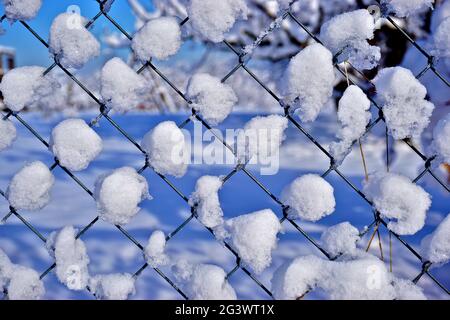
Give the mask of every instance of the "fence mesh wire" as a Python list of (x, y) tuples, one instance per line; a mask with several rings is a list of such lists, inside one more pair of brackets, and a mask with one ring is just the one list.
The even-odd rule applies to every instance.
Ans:
[[(321, 176), (326, 177), (333, 171), (355, 192), (366, 202), (373, 207), (371, 200), (343, 174), (333, 158), (326, 148), (297, 121), (293, 117), (293, 113), (290, 106), (284, 104), (283, 99), (270, 89), (247, 65), (252, 57), (234, 46), (224, 39), (223, 43), (236, 57), (236, 64), (222, 79), (223, 84), (235, 73), (241, 70), (245, 72), (265, 90), (283, 110), (285, 116), (293, 126), (322, 152), (330, 161), (329, 167)], [(95, 102), (99, 109), (99, 114), (89, 125), (94, 129), (98, 121), (106, 121), (142, 153), (144, 164), (138, 171), (138, 173), (153, 169), (148, 161), (147, 155), (138, 142), (110, 117), (108, 107), (70, 71), (66, 68), (55, 58), (53, 63), (47, 68), (44, 74), (48, 73), (55, 68), (59, 68)], [(222, 178), (224, 185), (235, 174), (245, 174), (269, 197), (280, 207), (280, 223), (287, 223), (291, 225), (329, 260), (335, 260), (337, 257), (330, 254), (307, 232), (298, 224), (288, 216), (289, 207), (285, 204), (254, 175), (243, 164), (239, 164)], [(413, 39), (392, 17), (386, 16), (387, 21), (404, 37), (427, 59), (427, 63), (415, 77), (419, 79), (429, 72), (434, 73), (446, 86), (450, 88), (449, 80), (436, 68), (434, 56)], [(370, 89), (361, 87), (342, 65), (337, 63), (338, 53), (334, 58), (336, 70), (352, 84), (357, 85), (366, 93), (371, 102), (371, 108), (378, 109), (378, 116), (367, 125), (365, 134), (369, 133), (374, 127), (385, 121), (382, 109), (373, 98), (370, 87), (374, 88), (374, 84), (360, 71), (347, 62), (354, 72), (362, 77)], [(428, 261), (406, 241), (399, 234), (389, 231), (390, 236), (394, 237), (414, 256), (419, 260), (422, 266), (417, 275), (412, 281), (417, 284), (422, 277), (427, 276), (449, 296), (449, 289), (429, 271), (432, 263)], [(417, 183), (426, 175), (430, 175), (446, 192), (450, 194), (450, 188), (433, 170), (432, 162), (436, 160), (436, 155), (428, 157), (415, 147), (409, 140), (402, 140), (416, 154), (423, 160), (423, 168), (420, 173), (412, 182)], [(181, 224), (166, 236), (166, 241), (170, 241), (188, 225), (192, 220), (197, 218), (196, 207), (188, 204), (189, 198), (178, 189), (176, 185), (165, 176), (155, 171), (158, 176), (173, 190), (174, 194), (184, 200), (191, 213)], [(274, 298), (271, 290), (258, 279), (256, 275), (243, 265), (238, 254), (228, 242), (220, 242), (224, 247), (232, 253), (236, 259), (236, 265), (227, 274), (226, 279), (231, 277), (239, 268), (258, 285), (269, 297)], [(105, 17), (116, 29), (131, 41), (132, 37), (105, 9), (106, 0), (91, 0), (97, 2), (99, 6), (99, 12), (86, 23), (85, 28), (92, 27), (101, 16)], [(145, 70), (150, 70), (155, 73), (178, 95), (185, 101), (188, 107), (192, 103), (183, 92), (150, 60), (145, 63), (137, 70), (138, 75)], [(225, 141), (217, 133), (194, 109), (190, 108), (193, 114), (178, 125), (181, 129), (191, 122), (198, 121), (208, 130), (228, 149), (236, 156), (234, 149)], [(48, 149), (49, 144), (19, 113), (7, 109), (1, 113), (4, 119), (14, 118), (22, 125)], [(143, 263), (141, 267), (133, 273), (133, 277), (137, 278), (147, 269), (152, 269), (185, 299), (189, 299), (188, 295), (167, 275), (158, 268), (153, 268), (147, 263)], [(2, 219), (2, 223), (6, 223), (10, 217), (15, 216), (33, 233), (45, 244), (47, 240), (45, 236), (19, 213), (15, 208), (10, 206), (9, 211)], [(316, 42), (322, 43), (318, 36), (312, 33), (295, 15), (289, 7), (277, 17), (282, 20), (290, 19)], [(85, 191), (95, 201), (94, 194), (76, 175), (66, 168), (60, 165), (56, 157), (53, 164), (48, 168), (52, 171), (58, 166)], [(365, 235), (371, 228), (387, 227), (387, 223), (374, 208), (373, 219), (369, 225), (359, 236)], [(144, 246), (121, 225), (114, 226), (132, 243), (140, 250), (144, 251)], [(25, 21), (19, 21), (42, 45), (48, 48), (49, 44)], [(80, 238), (92, 229), (99, 220), (98, 216), (78, 232), (76, 238)], [(49, 275), (57, 265), (54, 263), (40, 274), (41, 279)], [(386, 127), (386, 165), (389, 169), (389, 141)], [(267, 26), (265, 37), (277, 29)], [(180, 27), (189, 22), (189, 16), (180, 22)], [(257, 39), (254, 44), (255, 48), (261, 43), (262, 39)], [(0, 189), (0, 195), (7, 200), (5, 192)], [(214, 238), (213, 230), (205, 226)], [(0, 22), (5, 19), (7, 15), (2, 15)], [(90, 291), (89, 287), (85, 288)]]

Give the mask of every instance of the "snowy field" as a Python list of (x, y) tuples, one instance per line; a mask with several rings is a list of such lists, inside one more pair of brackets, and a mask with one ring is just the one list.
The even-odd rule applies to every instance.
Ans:
[[(51, 203), (40, 212), (20, 212), (23, 216), (46, 237), (52, 232), (69, 225), (81, 228), (86, 225), (97, 215), (95, 201), (59, 168), (54, 171), (56, 180)], [(141, 202), (142, 211), (124, 228), (140, 242), (145, 244), (154, 230), (163, 230), (166, 234), (172, 231), (190, 214), (188, 206), (162, 179), (149, 169), (143, 172), (149, 184), (149, 191), (154, 199)], [(92, 275), (122, 272), (135, 273), (142, 265), (144, 261), (141, 251), (113, 226), (101, 220), (82, 237), (91, 260), (89, 270)], [(300, 175), (307, 173), (323, 174), (328, 168), (328, 159), (295, 128), (289, 126), (286, 140), (281, 147), (281, 165), (279, 173), (274, 176), (260, 176), (258, 168), (253, 168), (252, 172), (275, 194), (279, 195), (285, 186)], [(193, 220), (167, 244), (167, 254), (176, 260), (183, 258), (191, 262), (218, 264), (228, 273), (235, 265), (234, 257), (197, 221)], [(103, 119), (96, 130), (103, 140), (104, 150), (88, 169), (76, 174), (87, 187), (93, 190), (96, 178), (103, 173), (124, 166), (131, 166), (139, 170), (145, 163), (140, 152)], [(316, 223), (298, 221), (299, 225), (317, 241), (326, 227), (348, 220), (360, 230), (373, 221), (372, 209), (338, 176), (332, 172), (326, 179), (335, 188), (336, 208), (334, 213)], [(26, 228), (16, 217), (12, 216), (0, 228), (0, 246), (14, 263), (21, 264), (42, 272), (53, 263), (40, 239)], [(281, 208), (273, 201), (241, 171), (232, 177), (219, 193), (225, 219), (259, 210), (270, 208), (281, 218)], [(0, 189), (5, 191), (12, 176), (26, 163), (39, 160), (50, 166), (53, 162), (53, 155), (25, 128), (17, 123), (18, 138), (13, 147), (3, 152), (0, 158)], [(273, 252), (273, 264), (256, 278), (270, 289), (270, 279), (277, 268), (289, 259), (308, 254), (321, 255), (300, 233), (285, 223), (283, 233), (279, 235), (278, 247)], [(419, 248), (420, 240), (434, 229), (450, 210), (449, 195), (432, 179), (426, 176), (419, 182), (432, 196), (432, 205), (427, 216), (426, 226), (415, 235), (403, 237), (415, 248)], [(172, 120), (180, 124), (188, 115), (157, 115), (144, 113), (112, 116), (138, 142), (152, 128), (161, 121)], [(136, 280), (136, 293), (132, 299), (178, 299), (183, 298), (173, 289), (152, 269), (148, 268)], [(394, 275), (411, 280), (420, 272), (421, 264), (404, 246), (393, 239), (393, 265)], [(186, 175), (181, 179), (172, 178), (173, 183), (187, 196), (193, 192), (196, 180), (203, 175), (225, 175), (232, 170), (231, 166), (190, 165)], [(381, 123), (364, 145), (369, 171), (384, 167), (384, 127)], [(240, 299), (266, 299), (270, 297), (239, 269), (229, 280)], [(46, 289), (45, 299), (91, 299), (92, 295), (86, 291), (69, 291), (52, 273), (43, 279)], [(403, 173), (412, 178), (417, 174), (421, 161), (405, 144), (400, 144), (396, 147), (397, 155), (391, 171)], [(334, 138), (335, 126), (334, 111), (328, 110), (311, 126), (306, 127), (321, 143), (328, 145)], [(359, 149), (354, 149), (342, 166), (342, 172), (359, 188), (364, 177)], [(45, 139), (49, 138), (52, 128), (62, 120), (62, 116), (47, 118), (31, 113), (23, 116)], [(447, 295), (425, 275), (419, 283), (428, 298), (448, 299)], [(230, 116), (219, 128), (241, 128), (254, 114), (235, 114)], [(432, 269), (432, 273), (446, 286), (450, 286), (449, 265)], [(388, 256), (388, 234), (382, 226), (381, 233), (384, 256)], [(2, 217), (8, 213), (8, 203), (2, 198), (0, 202)], [(305, 297), (310, 299), (323, 297), (323, 293), (317, 290)], [(370, 249), (373, 254), (379, 255), (376, 237)], [(370, 232), (359, 243), (360, 248), (365, 248), (369, 240)], [(173, 279), (171, 267), (162, 267), (162, 271)], [(82, 118), (89, 122), (95, 114), (83, 114)], [(192, 123), (186, 129), (192, 129)]]

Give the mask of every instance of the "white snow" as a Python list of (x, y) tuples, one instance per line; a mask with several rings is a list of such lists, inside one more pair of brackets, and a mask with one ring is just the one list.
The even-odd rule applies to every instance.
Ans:
[(100, 176), (95, 185), (95, 196), (97, 203), (97, 207), (101, 218), (108, 222), (121, 225), (126, 224), (140, 211), (139, 204), (142, 201), (149, 198), (147, 182), (145, 178), (137, 173), (136, 170), (130, 167), (122, 167), (111, 172), (105, 175)]
[(290, 207), (288, 213), (291, 219), (300, 218), (307, 221), (317, 221), (324, 217), (333, 213), (336, 205), (333, 187), (324, 179), (318, 175), (312, 174), (306, 174), (294, 180), (290, 185), (286, 187), (282, 194), (282, 202)]
[(346, 156), (351, 150), (352, 143), (356, 140), (362, 137), (365, 132), (366, 127), (370, 121), (371, 117), (370, 108), (370, 101), (362, 90), (358, 86), (352, 85), (347, 88), (339, 102), (338, 107), (338, 117), (341, 127), (337, 134), (340, 141), (331, 143), (330, 148), (330, 154), (334, 157), (335, 161), (339, 166)]
[(196, 205), (196, 211), (199, 221), (205, 225), (206, 227), (213, 228), (217, 227), (223, 223), (223, 212), (220, 204), (218, 192), (222, 186), (223, 182), (219, 177), (213, 176), (202, 176), (197, 180), (195, 190), (191, 195), (189, 201), (189, 205), (194, 206)]
[(413, 183), (409, 178), (393, 173), (377, 173), (369, 176), (369, 181), (364, 183), (364, 193), (369, 199), (373, 201), (375, 207), (383, 218), (390, 219), (388, 226), (389, 230), (401, 235), (411, 235), (422, 229), (425, 223), (426, 214), (431, 204), (431, 197), (426, 191), (419, 186)]
[(393, 286), (395, 293), (395, 299), (398, 300), (427, 300), (427, 299), (423, 292), (422, 288), (419, 287), (409, 280), (394, 278), (393, 281)]
[(171, 175), (179, 178), (185, 175), (188, 163), (186, 145), (184, 134), (173, 121), (165, 121), (160, 123), (143, 137), (141, 144), (142, 149), (147, 153), (149, 164), (153, 167), (155, 171), (163, 175)]
[(381, 56), (380, 47), (372, 46), (366, 41), (374, 38), (375, 21), (373, 17), (366, 8), (354, 11), (344, 13), (334, 17), (322, 25), (320, 32), (320, 37), (326, 47), (336, 54), (340, 53), (338, 60), (339, 62), (348, 61), (358, 69), (372, 69), (377, 66)]
[(242, 161), (246, 162), (250, 160), (254, 157), (262, 164), (267, 163), (267, 159), (275, 158), (279, 153), (281, 144), (286, 139), (285, 132), (288, 126), (288, 119), (279, 115), (270, 115), (264, 117), (258, 116), (253, 118), (245, 124), (243, 130), (239, 131), (237, 138), (237, 153)]
[[(302, 121), (307, 122), (315, 120), (326, 103), (331, 97), (335, 80), (335, 76), (331, 52), (323, 46), (319, 44), (313, 44), (300, 51), (296, 56), (292, 58), (282, 80), (282, 87), (281, 89), (284, 94), (286, 102), (295, 110), (297, 110)], [(287, 83), (283, 82), (287, 79)]]
[(441, 22), (436, 30), (433, 35), (433, 41), (434, 47), (432, 52), (435, 56), (444, 60), (450, 69), (450, 33), (447, 31), (450, 30), (450, 17), (448, 17)]
[(382, 69), (378, 74), (373, 81), (375, 83), (377, 92), (383, 107), (383, 111), (390, 134), (396, 139), (402, 139), (410, 137), (415, 138), (419, 138), (424, 129), (428, 126), (434, 107), (432, 103), (425, 100), (427, 92), (426, 88), (416, 79), (410, 70), (400, 67)]
[(7, 286), (9, 282), (13, 268), (13, 265), (7, 255), (3, 251), (0, 247), (0, 299), (3, 295), (3, 293)]
[(23, 20), (30, 20), (34, 18), (38, 13), (40, 9), (42, 4), (42, 0), (2, 0), (4, 7), (6, 16), (10, 21)]
[(246, 19), (248, 10), (245, 0), (223, 0), (219, 1), (213, 0), (191, 0), (187, 8), (190, 21), (194, 29), (205, 38), (216, 43), (220, 42), (225, 39), (225, 34), (232, 28), (238, 18)]
[(46, 245), (50, 255), (54, 257), (56, 265), (56, 273), (58, 280), (72, 290), (84, 290), (88, 284), (89, 276), (88, 265), (90, 260), (87, 254), (86, 246), (81, 239), (76, 239), (76, 231), (72, 226), (68, 226), (57, 232), (53, 232), (47, 241)]
[(435, 127), (433, 133), (433, 149), (437, 154), (441, 161), (445, 163), (450, 163), (450, 142), (449, 144), (450, 138), (450, 112), (445, 117), (441, 119)]
[(4, 291), (7, 290), (7, 298), (10, 300), (37, 300), (42, 298), (45, 293), (45, 289), (43, 283), (39, 278), (39, 274), (32, 269), (22, 266), (13, 264), (0, 247), (0, 297), (2, 297)]
[(184, 290), (190, 299), (197, 300), (236, 300), (236, 294), (233, 288), (226, 279), (226, 274), (224, 270), (218, 266), (207, 264), (201, 264), (193, 266), (185, 262), (177, 266), (178, 277), (182, 282)]
[(99, 55), (100, 51), (100, 45), (96, 38), (83, 26), (87, 21), (85, 18), (76, 13), (62, 13), (55, 18), (51, 26), (49, 42), (50, 50), (64, 67), (72, 67), (78, 69), (82, 67), (90, 60)]
[(281, 225), (276, 215), (270, 209), (266, 209), (232, 218), (226, 221), (225, 226), (230, 235), (232, 247), (235, 249), (245, 265), (250, 266), (256, 273), (260, 273), (270, 265), (272, 261), (272, 250), (276, 249), (277, 245), (277, 235), (281, 230)]
[(386, 6), (389, 10), (395, 13), (395, 15), (402, 18), (433, 7), (434, 0), (381, 0), (381, 4)]
[(416, 298), (421, 299), (425, 298), (421, 289), (409, 281), (395, 278), (387, 269), (384, 263), (377, 258), (368, 254), (363, 253), (353, 260), (345, 261), (330, 261), (321, 259), (315, 256), (305, 256), (297, 258), (281, 266), (275, 273), (272, 279), (272, 289), (276, 299), (297, 299), (302, 298), (310, 291), (319, 288), (326, 294), (327, 298), (334, 300), (384, 300)]
[(80, 171), (86, 169), (93, 160), (99, 155), (102, 150), (102, 140), (98, 134), (93, 129), (88, 126), (84, 120), (80, 119), (67, 119), (58, 124), (52, 131), (50, 142), (50, 149), (57, 158), (62, 166), (73, 171)]
[(11, 273), (11, 277), (7, 288), (9, 300), (37, 300), (42, 299), (45, 293), (45, 288), (43, 282), (39, 278), (39, 274), (35, 270), (22, 266), (15, 265)]
[(107, 106), (118, 112), (125, 112), (136, 108), (143, 100), (143, 96), (149, 87), (145, 78), (137, 73), (125, 63), (122, 59), (116, 57), (109, 60), (104, 66), (101, 73), (101, 94)]
[(322, 246), (328, 253), (335, 257), (341, 254), (348, 254), (350, 255), (356, 252), (357, 246), (357, 242), (359, 239), (359, 233), (358, 229), (353, 226), (348, 222), (344, 222), (330, 227), (321, 235), (321, 240)]
[(1, 151), (11, 146), (12, 144), (15, 140), (17, 136), (17, 132), (15, 127), (13, 123), (9, 119), (3, 120), (3, 116), (0, 115), (0, 151)]
[(135, 294), (135, 280), (130, 274), (125, 273), (121, 274), (117, 274), (97, 275), (89, 279), (89, 286), (91, 291), (97, 299), (102, 300), (124, 300), (128, 299), (131, 295)]
[(169, 262), (169, 257), (165, 253), (166, 241), (166, 237), (163, 231), (159, 230), (155, 230), (151, 235), (149, 239), (147, 244), (144, 249), (144, 257), (147, 262), (151, 267), (156, 268), (167, 265)]
[(191, 105), (196, 111), (200, 113), (204, 120), (205, 120), (212, 125), (217, 125), (227, 118), (233, 109), (238, 100), (236, 95), (231, 86), (221, 82), (220, 79), (204, 73), (193, 75), (188, 83), (187, 94), (192, 103)]
[(49, 75), (43, 76), (44, 68), (36, 66), (28, 66), (24, 67), (18, 67), (7, 72), (4, 76), (0, 84), (0, 90), (3, 96), (3, 101), (8, 108), (13, 111), (19, 112), (25, 107), (29, 107), (34, 103), (47, 96), (50, 95), (57, 86), (56, 81)]
[(391, 282), (391, 275), (388, 271), (385, 264), (376, 257), (367, 255), (353, 261), (335, 262), (329, 262), (329, 273), (320, 285), (332, 300), (391, 300), (395, 298), (395, 294)]
[(54, 184), (54, 179), (53, 175), (45, 164), (39, 161), (36, 161), (28, 164), (15, 174), (8, 187), (6, 194), (10, 205), (17, 210), (31, 210), (29, 211), (39, 210), (45, 207), (50, 201), (50, 192)]
[(153, 19), (149, 21), (134, 35), (131, 46), (137, 57), (142, 61), (148, 61), (154, 58), (164, 60), (177, 53), (181, 45), (181, 31), (177, 19), (170, 17), (158, 17), (160, 18)]
[(442, 265), (448, 263), (450, 260), (450, 213), (438, 226), (434, 232), (423, 239), (421, 243), (421, 250), (426, 259), (435, 264)]
[(321, 281), (325, 276), (327, 272), (326, 267), (326, 261), (315, 256), (303, 256), (305, 257), (300, 257), (284, 264), (276, 270), (271, 281), (272, 285), (272, 291), (276, 299), (283, 300), (294, 300), (303, 297), (307, 292), (316, 288)]

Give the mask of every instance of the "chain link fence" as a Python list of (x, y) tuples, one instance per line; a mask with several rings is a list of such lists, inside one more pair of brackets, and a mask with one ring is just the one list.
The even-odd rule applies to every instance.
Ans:
[[(334, 171), (344, 182), (366, 202), (372, 206), (371, 200), (343, 174), (333, 158), (326, 148), (297, 121), (293, 118), (293, 114), (290, 106), (284, 104), (283, 99), (270, 89), (248, 66), (251, 57), (240, 49), (232, 46), (228, 41), (224, 40), (223, 44), (236, 55), (236, 64), (222, 79), (223, 83), (239, 70), (243, 70), (269, 94), (273, 97), (275, 103), (280, 105), (286, 117), (293, 126), (322, 152), (330, 161), (329, 168), (320, 176), (325, 177)], [(153, 169), (149, 163), (145, 152), (137, 141), (109, 116), (109, 110), (103, 102), (91, 91), (70, 71), (55, 59), (52, 65), (47, 68), (44, 74), (48, 73), (55, 68), (60, 68), (77, 85), (90, 96), (99, 107), (99, 114), (89, 125), (95, 129), (94, 125), (101, 120), (107, 122), (142, 153), (142, 158), (145, 164), (139, 169), (138, 173)], [(289, 208), (283, 202), (243, 165), (239, 164), (222, 179), (224, 184), (235, 174), (245, 174), (269, 197), (280, 207), (280, 223), (291, 224), (311, 245), (315, 247), (329, 260), (335, 260), (337, 257), (330, 254), (309, 234), (287, 214)], [(446, 85), (450, 87), (449, 81), (440, 71), (436, 69), (434, 57), (420, 45), (391, 17), (387, 15), (386, 20), (421, 53), (429, 61), (417, 75), (417, 80), (430, 71)], [(415, 257), (419, 260), (422, 266), (417, 275), (412, 281), (417, 284), (423, 276), (427, 276), (449, 296), (450, 290), (430, 272), (431, 263), (426, 259), (398, 234), (389, 231), (390, 236), (396, 239)], [(435, 155), (429, 157), (416, 148), (409, 140), (405, 139), (404, 143), (423, 160), (423, 168), (420, 173), (412, 182), (417, 183), (426, 175), (430, 175), (443, 188), (445, 192), (450, 193), (450, 188), (433, 170), (432, 163), (437, 159)], [(189, 205), (189, 198), (178, 189), (176, 185), (165, 176), (155, 172), (173, 190), (174, 194), (184, 200), (192, 213), (178, 227), (167, 235), (166, 241), (170, 241), (188, 225), (192, 220), (197, 218), (196, 207)], [(236, 258), (235, 267), (227, 273), (227, 280), (240, 268), (249, 277), (267, 294), (269, 298), (274, 298), (271, 290), (258, 279), (251, 271), (241, 264), (241, 260), (238, 254), (228, 242), (221, 242)], [(188, 106), (192, 103), (181, 90), (150, 60), (143, 64), (137, 71), (138, 75), (145, 70), (150, 70), (156, 74), (172, 89), (174, 94), (179, 95)], [(131, 41), (133, 37), (103, 8), (107, 1), (93, 0), (99, 4), (99, 12), (86, 23), (86, 28), (92, 27), (101, 16), (105, 17), (116, 29)], [(3, 119), (14, 118), (29, 131), (48, 149), (50, 144), (19, 113), (7, 109), (2, 113)], [(212, 128), (192, 107), (192, 115), (178, 125), (181, 129), (191, 122), (198, 121), (208, 130), (228, 149), (236, 156), (234, 149), (225, 141)], [(143, 263), (141, 267), (133, 273), (133, 277), (137, 278), (147, 269), (151, 268), (185, 299), (189, 299), (186, 293), (167, 275), (158, 268), (153, 268), (147, 263)], [(9, 212), (1, 219), (2, 223), (6, 223), (10, 217), (15, 216), (45, 245), (47, 239), (13, 207), (9, 206)], [(365, 134), (369, 133), (375, 126), (384, 123), (383, 110), (373, 98), (372, 90), (363, 90), (368, 96), (371, 102), (371, 107), (378, 109), (378, 116), (368, 124)], [(318, 43), (322, 43), (320, 39), (307, 28), (294, 14), (290, 9), (285, 9), (278, 18), (282, 20), (290, 19)], [(49, 168), (52, 172), (58, 166), (85, 191), (95, 201), (94, 194), (74, 173), (59, 164), (57, 158)], [(383, 226), (387, 228), (387, 223), (374, 208), (373, 220), (360, 236), (364, 235), (372, 228)], [(132, 243), (140, 250), (144, 251), (144, 246), (120, 225), (115, 227)], [(48, 48), (49, 44), (25, 21), (19, 21), (42, 45)], [(334, 58), (336, 70), (352, 84), (358, 85), (343, 67), (337, 63), (338, 53)], [(81, 237), (94, 228), (100, 218), (98, 216), (76, 234), (77, 239)], [(365, 77), (363, 73), (350, 65), (353, 71), (364, 78), (369, 87), (375, 88), (373, 83)], [(49, 275), (57, 264), (53, 264), (40, 274), (41, 279)], [(181, 27), (189, 22), (189, 16), (180, 22)], [(389, 150), (389, 145), (388, 133), (386, 128), (386, 149)], [(386, 166), (389, 168), (389, 151), (386, 151)], [(265, 37), (277, 29), (269, 27)], [(258, 46), (263, 39), (257, 39), (253, 45)], [(5, 192), (0, 189), (0, 195), (7, 200)], [(211, 234), (214, 239), (213, 229), (205, 227)], [(5, 14), (0, 21), (6, 19)]]

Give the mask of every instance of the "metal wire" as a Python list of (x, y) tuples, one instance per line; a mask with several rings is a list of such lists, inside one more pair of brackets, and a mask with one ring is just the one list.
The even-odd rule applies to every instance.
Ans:
[[(222, 82), (226, 82), (232, 75), (242, 69), (268, 93), (274, 98), (275, 102), (281, 106), (285, 116), (289, 121), (299, 132), (307, 137), (330, 161), (330, 167), (321, 175), (325, 178), (333, 171), (353, 190), (372, 207), (372, 202), (341, 172), (335, 161), (326, 148), (297, 121), (292, 116), (291, 106), (284, 104), (283, 100), (257, 77), (246, 64), (253, 58), (239, 49), (234, 48), (230, 43), (224, 40), (224, 45), (237, 56), (237, 64), (222, 78)], [(280, 223), (288, 222), (309, 242), (330, 261), (338, 258), (329, 253), (295, 221), (288, 216), (289, 207), (285, 204), (242, 164), (238, 162), (237, 166), (228, 174), (222, 178), (223, 185), (236, 174), (243, 173), (280, 207)], [(148, 162), (148, 157), (137, 141), (109, 116), (109, 110), (102, 101), (55, 58), (53, 64), (46, 69), (45, 74), (58, 67), (98, 104), (99, 114), (90, 125), (94, 129), (93, 125), (104, 119), (142, 153), (144, 165), (139, 169), (139, 173), (149, 170), (154, 170)], [(425, 259), (397, 233), (389, 232), (422, 263), (422, 270), (412, 281), (417, 284), (425, 274), (439, 287), (449, 295), (449, 291), (430, 271), (431, 263)], [(392, 18), (386, 17), (389, 22), (428, 59), (428, 63), (418, 75), (418, 79), (431, 70), (445, 84), (450, 87), (449, 82), (436, 68), (434, 63), (436, 59), (410, 37)], [(184, 195), (167, 177), (154, 171), (189, 207), (191, 215), (187, 218), (174, 230), (167, 235), (166, 240), (170, 241), (189, 224), (192, 220), (197, 219), (196, 206), (190, 206), (188, 196)], [(235, 249), (226, 241), (220, 243), (236, 257), (236, 265), (226, 274), (228, 280), (239, 268), (262, 289), (269, 297), (273, 298), (272, 292), (249, 270), (241, 264), (241, 259)], [(424, 161), (424, 169), (414, 181), (416, 183), (427, 174), (436, 180), (446, 191), (450, 192), (449, 188), (432, 170), (432, 163), (436, 158), (433, 154), (430, 158), (423, 154), (407, 140), (403, 141)], [(140, 73), (147, 69), (154, 72), (185, 101), (190, 109), (191, 102), (181, 90), (160, 70), (151, 61), (147, 61), (136, 71)], [(121, 33), (128, 39), (132, 41), (132, 36), (111, 16), (103, 8), (105, 0), (95, 0), (99, 5), (99, 12), (85, 25), (90, 28), (102, 15)], [(194, 121), (199, 121), (205, 128), (213, 133), (218, 140), (236, 156), (234, 150), (212, 128), (195, 110), (191, 109), (193, 115), (178, 125), (181, 128)], [(14, 215), (45, 244), (46, 238), (14, 208), (10, 206), (10, 210), (0, 222), (5, 223)], [(7, 109), (3, 119), (13, 117), (35, 136), (48, 150), (49, 144), (41, 135), (17, 113)], [(95, 201), (93, 192), (73, 173), (68, 169), (60, 165), (59, 161), (55, 157), (55, 162), (50, 166), (50, 170), (59, 167), (81, 188)], [(289, 8), (277, 18), (283, 19), (290, 19), (308, 34), (315, 41), (321, 43), (320, 39), (299, 20)], [(384, 120), (382, 109), (365, 89), (361, 88), (367, 93), (373, 107), (379, 110), (379, 116), (367, 126), (365, 135), (369, 133), (375, 126)], [(185, 299), (189, 299), (188, 295), (173, 281), (158, 268), (151, 268)], [(370, 220), (369, 227), (359, 235), (364, 236), (370, 228), (382, 226), (387, 227), (387, 222), (382, 219), (379, 213), (375, 209), (374, 220)], [(121, 226), (116, 224), (117, 229), (132, 243), (141, 250), (145, 249), (143, 245)], [(48, 43), (30, 26), (24, 21), (19, 22), (43, 45), (48, 48)], [(99, 220), (98, 215), (87, 225), (79, 231), (75, 237), (79, 238), (91, 230)], [(137, 279), (150, 266), (146, 261), (133, 275)], [(41, 279), (49, 275), (57, 265), (54, 263), (41, 273)], [(336, 62), (335, 67), (341, 74), (345, 76), (344, 70)], [(188, 16), (179, 24), (182, 26), (190, 21)], [(0, 189), (0, 195), (7, 200), (5, 192)], [(215, 239), (213, 230), (205, 226), (212, 236)], [(387, 151), (386, 165), (389, 166), (389, 155)], [(349, 64), (358, 74), (364, 74)], [(268, 28), (269, 34), (277, 30)], [(353, 80), (349, 78), (351, 84), (357, 85)], [(257, 39), (254, 44), (257, 48), (259, 44)], [(388, 147), (388, 139), (386, 139), (386, 151)], [(372, 84), (364, 75), (365, 80)]]

